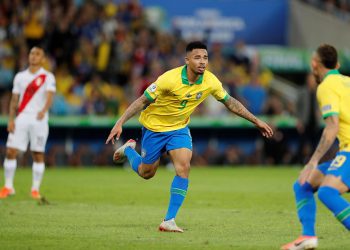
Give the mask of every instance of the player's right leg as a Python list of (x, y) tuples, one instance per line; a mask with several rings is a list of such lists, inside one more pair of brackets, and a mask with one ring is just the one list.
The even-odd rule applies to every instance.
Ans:
[(293, 187), (295, 196), (297, 210), (298, 216), (302, 226), (302, 235), (292, 242), (289, 243), (282, 246), (281, 249), (285, 250), (298, 249), (313, 249), (317, 247), (318, 241), (315, 232), (316, 205), (314, 194), (317, 190), (320, 185), (331, 162), (326, 162), (319, 165), (316, 169), (311, 172), (307, 180), (304, 184), (300, 184), (298, 180), (295, 182)]
[(142, 129), (142, 133), (141, 152), (142, 150), (141, 156), (137, 153), (135, 149), (136, 145), (136, 141), (131, 139), (127, 141), (124, 145), (116, 150), (113, 157), (114, 162), (118, 163), (123, 162), (127, 158), (133, 170), (141, 177), (145, 179), (149, 179), (153, 177), (157, 170), (159, 164), (159, 160), (162, 153), (165, 149), (165, 145), (168, 137), (167, 133), (156, 133), (149, 130), (145, 128)]
[(159, 157), (154, 163), (148, 164), (142, 163), (142, 158), (137, 152), (135, 149), (136, 145), (136, 141), (132, 139), (130, 139), (122, 146), (115, 151), (113, 157), (113, 161), (116, 163), (120, 163), (125, 161), (127, 158), (133, 170), (141, 177), (145, 179), (149, 179), (153, 177), (155, 174), (157, 170), (159, 163)]
[(9, 133), (6, 145), (7, 150), (6, 151), (6, 157), (4, 161), (4, 166), (5, 184), (0, 193), (0, 198), (5, 198), (10, 195), (15, 193), (14, 184), (14, 179), (15, 173), (17, 166), (17, 161), (16, 159), (18, 150), (20, 151), (24, 151), (28, 148), (29, 138), (30, 123), (27, 116), (19, 115), (15, 120), (15, 129), (13, 133)]
[(4, 187), (0, 190), (0, 198), (3, 199), (15, 194), (15, 191), (13, 183), (14, 183), (14, 178), (17, 165), (17, 161), (16, 159), (17, 153), (17, 149), (13, 148), (7, 148), (6, 151), (6, 157), (4, 161), (4, 169), (5, 183)]

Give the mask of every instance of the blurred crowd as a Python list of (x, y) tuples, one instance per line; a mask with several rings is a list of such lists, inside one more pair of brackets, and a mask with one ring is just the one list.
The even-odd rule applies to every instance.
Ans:
[[(28, 50), (37, 43), (46, 48), (48, 56), (46, 67), (54, 73), (57, 83), (57, 93), (51, 113), (58, 115), (116, 115), (122, 113), (129, 103), (141, 94), (147, 86), (161, 74), (167, 70), (184, 64), (184, 54), (186, 43), (175, 31), (171, 33), (156, 29), (149, 24), (144, 10), (138, 0), (121, 1), (105, 0), (86, 1), (68, 0), (3, 0), (0, 4), (0, 76), (1, 114), (7, 114), (13, 78), (16, 72), (26, 68)], [(269, 70), (260, 68), (257, 53), (254, 48), (248, 46), (242, 41), (238, 41), (229, 47), (218, 44), (210, 44), (210, 70), (217, 74), (231, 94), (239, 99), (252, 110), (254, 114), (272, 114), (291, 111), (284, 108), (284, 103), (276, 96), (269, 100), (269, 84), (273, 76)], [(198, 110), (198, 114), (210, 114), (221, 115), (227, 113), (222, 105), (214, 104), (210, 101)]]
[(341, 19), (347, 22), (350, 22), (350, 0), (302, 0), (302, 1), (310, 4), (316, 7)]
[[(13, 77), (17, 72), (26, 68), (28, 52), (32, 46), (39, 44), (46, 49), (48, 58), (45, 67), (55, 74), (57, 85), (57, 91), (51, 113), (55, 115), (120, 115), (132, 101), (140, 95), (161, 74), (167, 70), (184, 64), (184, 53), (187, 41), (182, 40), (177, 32), (168, 32), (152, 27), (148, 21), (146, 13), (139, 1), (135, 0), (116, 1), (110, 0), (50, 0), (1, 0), (0, 5), (0, 85), (1, 115), (7, 115), (11, 93)], [(260, 67), (258, 54), (254, 47), (246, 45), (244, 41), (237, 41), (230, 46), (219, 44), (209, 44), (209, 69), (218, 76), (229, 93), (240, 101), (256, 115), (296, 115), (295, 108), (278, 94), (270, 90), (269, 85), (274, 76), (270, 70)], [(276, 128), (275, 137), (270, 141), (258, 142), (254, 150), (248, 155), (237, 147), (231, 145), (223, 151), (209, 145), (201, 154), (194, 152), (193, 162), (197, 165), (220, 164), (235, 164), (264, 162), (268, 164), (287, 164), (293, 162), (294, 153), (290, 149), (284, 134)], [(69, 154), (63, 145), (57, 145), (50, 148), (48, 165), (110, 165), (112, 148), (105, 148), (101, 154), (93, 154), (94, 150), (85, 144)], [(223, 105), (210, 98), (197, 109), (195, 115), (225, 116), (228, 111)], [(305, 131), (305, 124), (301, 122), (300, 131)]]

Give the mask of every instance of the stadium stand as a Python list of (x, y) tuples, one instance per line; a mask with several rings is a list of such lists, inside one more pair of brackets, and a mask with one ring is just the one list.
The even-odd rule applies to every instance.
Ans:
[[(25, 67), (29, 48), (38, 43), (46, 47), (49, 57), (46, 67), (55, 74), (57, 81), (57, 92), (51, 114), (60, 117), (82, 117), (86, 116), (103, 117), (114, 117), (124, 111), (128, 104), (141, 94), (156, 77), (168, 69), (183, 64), (183, 53), (186, 43), (176, 32), (170, 32), (154, 28), (150, 23), (142, 5), (138, 0), (122, 1), (82, 1), (60, 0), (47, 1), (41, 0), (17, 0), (15, 5), (12, 0), (3, 0), (0, 4), (0, 95), (1, 105), (0, 114), (5, 117), (8, 111), (8, 106), (14, 74)], [(210, 70), (219, 76), (227, 90), (257, 115), (280, 116), (296, 116), (296, 97), (287, 96), (297, 91), (295, 85), (293, 91), (276, 76), (271, 69), (261, 64), (256, 47), (247, 45), (244, 40), (239, 40), (229, 47), (219, 43), (210, 43)], [(277, 135), (272, 146), (263, 141), (248, 143), (241, 141), (224, 149), (228, 142), (216, 147), (217, 141), (202, 142), (194, 157), (194, 164), (202, 165), (213, 164), (254, 163), (250, 156), (256, 154), (255, 163), (276, 163), (285, 164), (293, 162), (293, 144), (287, 143), (281, 156), (267, 156), (266, 147), (279, 147), (287, 135), (282, 128)], [(103, 148), (100, 142), (94, 145), (81, 141), (71, 143), (68, 139), (63, 142), (54, 139), (49, 145), (49, 165), (107, 165), (112, 163), (107, 159), (112, 152), (112, 148)], [(195, 115), (199, 117), (216, 117), (220, 120), (227, 115), (226, 108), (209, 100), (198, 109)], [(333, 7), (338, 14), (349, 7), (348, 1), (328, 1), (304, 1), (330, 12)], [(297, 84), (304, 85), (304, 71)], [(102, 142), (105, 136), (100, 130), (99, 138)], [(100, 152), (94, 157), (90, 152)]]

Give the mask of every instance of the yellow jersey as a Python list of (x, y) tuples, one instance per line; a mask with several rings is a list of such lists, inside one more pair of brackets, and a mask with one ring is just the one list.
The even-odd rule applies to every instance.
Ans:
[(339, 130), (337, 136), (339, 141), (339, 145), (340, 151), (350, 151), (350, 77), (345, 76), (340, 74), (338, 70), (330, 70), (325, 77), (317, 89), (317, 99), (322, 113), (323, 119), (336, 114), (339, 118)]
[(143, 92), (144, 94), (152, 103), (145, 108), (141, 113), (139, 120), (144, 127), (154, 132), (164, 132), (176, 130), (183, 128), (190, 122), (190, 116), (197, 106), (207, 98), (210, 94), (219, 101), (223, 102), (228, 99), (229, 95), (224, 89), (221, 82), (216, 77), (216, 76), (207, 70), (200, 77), (194, 84), (190, 83), (187, 76), (187, 66), (186, 65), (168, 71), (163, 74)]

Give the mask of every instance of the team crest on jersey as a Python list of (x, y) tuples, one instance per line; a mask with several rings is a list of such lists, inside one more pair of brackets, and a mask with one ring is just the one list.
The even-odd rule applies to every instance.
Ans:
[(202, 96), (202, 92), (198, 92), (196, 95), (196, 99), (199, 100)]
[(146, 151), (147, 150), (143, 149), (141, 151), (141, 156), (143, 159), (146, 155)]
[(154, 83), (152, 84), (148, 87), (148, 88), (151, 93), (152, 91), (152, 93), (156, 91), (157, 87), (155, 83)]
[(35, 80), (35, 84), (38, 86), (42, 83), (42, 79), (40, 77)]
[(322, 110), (323, 112), (328, 111), (332, 109), (332, 106), (330, 105), (326, 105), (322, 107)]

